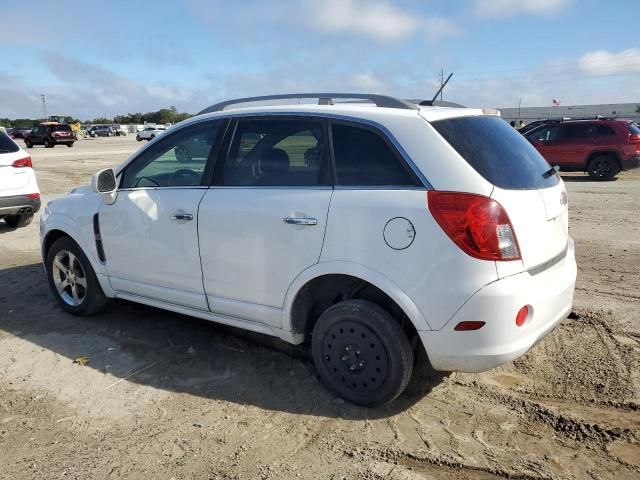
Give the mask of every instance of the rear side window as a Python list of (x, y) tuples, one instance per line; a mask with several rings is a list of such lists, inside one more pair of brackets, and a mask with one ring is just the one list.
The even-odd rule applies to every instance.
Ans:
[(331, 179), (325, 139), (325, 130), (323, 121), (288, 119), (240, 119), (237, 124), (229, 154), (221, 170), (216, 172), (216, 182), (226, 186), (307, 186), (330, 185)]
[(556, 174), (544, 179), (544, 175), (551, 167), (532, 145), (527, 140), (500, 117), (476, 116), (478, 117), (462, 117), (436, 121), (431, 124), (454, 149), (481, 175), (492, 184), (504, 189), (539, 189), (556, 185), (559, 180)]
[(0, 132), (0, 154), (5, 153), (10, 153), (17, 152), (19, 149), (18, 145), (7, 135), (3, 132)]
[(421, 186), (419, 180), (381, 136), (380, 134), (370, 129), (350, 125), (332, 124), (332, 131), (336, 173), (336, 184), (347, 186)]
[(613, 128), (607, 125), (598, 125), (597, 128), (597, 132), (598, 136), (604, 136), (615, 135), (615, 132)]
[(563, 126), (562, 140), (579, 140), (587, 138), (595, 137), (597, 134), (597, 130), (596, 125), (592, 124), (568, 124)]

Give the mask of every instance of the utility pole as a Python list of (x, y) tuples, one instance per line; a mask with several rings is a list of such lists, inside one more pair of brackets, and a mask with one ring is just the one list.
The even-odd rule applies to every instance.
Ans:
[(521, 98), (519, 98), (518, 114), (518, 118), (521, 119)]
[(43, 106), (43, 110), (44, 120), (46, 121), (48, 117), (47, 116), (46, 103), (45, 94), (41, 94), (41, 97)]
[(440, 101), (444, 100), (443, 99), (444, 78), (444, 71), (445, 70), (441, 69), (440, 76)]

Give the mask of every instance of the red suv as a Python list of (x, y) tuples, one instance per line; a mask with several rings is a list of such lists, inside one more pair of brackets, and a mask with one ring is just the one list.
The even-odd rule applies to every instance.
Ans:
[(640, 127), (629, 120), (595, 119), (592, 120), (571, 120), (545, 124), (525, 134), (525, 136), (545, 158), (549, 164), (560, 167), (562, 171), (584, 171), (597, 180), (605, 180), (612, 179), (622, 170), (640, 167)]

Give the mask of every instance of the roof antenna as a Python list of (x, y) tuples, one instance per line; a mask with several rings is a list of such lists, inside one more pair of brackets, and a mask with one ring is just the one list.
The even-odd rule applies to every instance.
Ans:
[(431, 100), (426, 100), (420, 103), (421, 106), (432, 106), (434, 105), (437, 98), (442, 92), (444, 88), (452, 77), (453, 76), (453, 72), (451, 72), (447, 78), (441, 85)]

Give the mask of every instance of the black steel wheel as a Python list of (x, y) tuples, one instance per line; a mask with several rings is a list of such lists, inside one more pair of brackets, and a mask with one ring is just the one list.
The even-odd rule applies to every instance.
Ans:
[(312, 349), (315, 364), (321, 379), (328, 388), (346, 400), (358, 405), (371, 407), (389, 403), (402, 393), (409, 381), (413, 366), (413, 350), (407, 337), (400, 325), (387, 311), (372, 302), (357, 299), (344, 301), (330, 307), (320, 316), (313, 330)]

